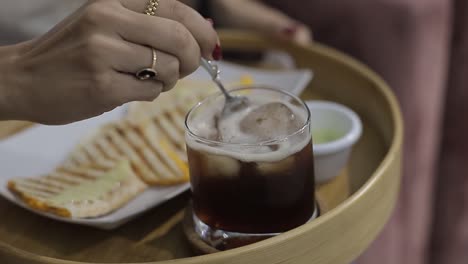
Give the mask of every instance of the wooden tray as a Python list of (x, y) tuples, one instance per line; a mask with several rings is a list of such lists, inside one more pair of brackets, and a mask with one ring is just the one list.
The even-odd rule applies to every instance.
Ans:
[[(220, 32), (224, 49), (249, 50), (277, 49), (289, 52), (300, 67), (308, 67), (314, 70), (315, 78), (303, 95), (303, 99), (320, 98), (336, 101), (352, 108), (361, 116), (364, 126), (363, 136), (354, 149), (348, 168), (335, 180), (318, 188), (319, 195), (326, 201), (329, 211), (312, 222), (278, 236), (251, 245), (213, 254), (193, 257), (193, 252), (183, 234), (181, 222), (189, 194), (184, 194), (114, 231), (104, 231), (53, 221), (28, 212), (0, 198), (0, 263), (25, 263), (29, 264), (50, 263), (159, 263), (184, 264), (209, 263), (256, 263), (319, 263), (348, 264), (360, 254), (376, 236), (386, 222), (396, 201), (399, 186), (402, 139), (402, 122), (399, 108), (394, 96), (384, 82), (365, 66), (336, 51), (318, 44), (308, 47), (301, 47), (242, 32)], [(0, 136), (6, 136), (29, 124), (22, 122), (0, 122)]]

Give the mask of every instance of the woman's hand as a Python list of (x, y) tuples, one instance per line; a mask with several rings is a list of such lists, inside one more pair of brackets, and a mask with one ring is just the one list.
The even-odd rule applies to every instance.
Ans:
[(225, 27), (237, 28), (242, 29), (252, 30), (284, 39), (291, 40), (299, 44), (308, 45), (312, 40), (312, 35), (309, 28), (280, 11), (270, 7), (260, 1), (254, 0), (211, 0), (210, 2), (216, 24)]
[[(210, 23), (192, 9), (175, 0), (161, 0), (155, 17), (143, 14), (149, 0), (94, 0), (87, 3), (40, 38), (8, 48), (9, 52), (0, 50), (0, 69), (3, 73), (0, 77), (0, 119), (15, 119), (28, 120), (46, 124), (63, 124), (87, 118), (101, 114), (127, 102), (137, 100), (153, 100), (162, 92), (171, 89), (179, 79), (196, 70), (201, 56), (211, 59), (214, 50), (219, 51), (219, 40)], [(156, 80), (138, 80), (134, 74), (141, 69), (150, 67), (152, 60), (152, 46), (157, 52), (157, 63), (155, 68), (158, 73)], [(10, 56), (1, 56), (7, 52)]]

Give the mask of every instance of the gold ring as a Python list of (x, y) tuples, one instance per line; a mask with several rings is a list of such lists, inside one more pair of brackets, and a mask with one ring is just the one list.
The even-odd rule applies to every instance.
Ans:
[(136, 73), (136, 77), (140, 80), (156, 79), (158, 75), (157, 71), (155, 69), (157, 60), (157, 56), (156, 51), (154, 48), (150, 48), (152, 49), (152, 63), (150, 68), (144, 68), (140, 70)]
[(150, 0), (144, 12), (146, 14), (151, 16), (155, 16), (155, 13), (159, 5), (159, 1), (161, 0)]
[[(157, 60), (157, 56), (156, 51), (154, 48), (150, 48), (152, 49), (152, 64), (150, 68), (144, 68), (140, 70), (135, 74), (137, 78), (141, 80), (156, 79), (158, 74), (155, 68)], [(144, 12), (146, 15), (155, 16), (155, 13), (159, 5), (159, 0), (149, 0), (149, 1), (146, 8)]]

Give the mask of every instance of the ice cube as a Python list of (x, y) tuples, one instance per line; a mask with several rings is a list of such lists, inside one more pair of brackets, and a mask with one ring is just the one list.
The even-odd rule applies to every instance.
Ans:
[(210, 154), (204, 154), (203, 157), (204, 168), (207, 176), (224, 177), (232, 178), (237, 176), (240, 169), (240, 165), (237, 160), (227, 156)]
[(257, 164), (257, 170), (263, 175), (282, 173), (289, 170), (292, 170), (292, 167), (294, 167), (295, 161), (295, 159), (293, 155), (282, 160), (274, 162), (262, 162)]
[(286, 105), (280, 102), (272, 102), (260, 106), (251, 110), (240, 122), (240, 130), (244, 133), (255, 136), (258, 140), (262, 141), (276, 139), (289, 135), (301, 128), (302, 120), (296, 116), (292, 110)]
[(199, 122), (195, 127), (193, 130), (194, 133), (203, 137), (210, 140), (218, 140), (219, 137), (217, 127), (218, 117), (216, 114), (211, 120), (207, 120), (204, 122)]

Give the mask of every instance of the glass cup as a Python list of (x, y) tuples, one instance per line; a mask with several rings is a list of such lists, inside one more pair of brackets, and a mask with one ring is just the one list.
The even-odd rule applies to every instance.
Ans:
[[(274, 139), (257, 139), (250, 137), (247, 143), (228, 142), (220, 139), (217, 124), (220, 117), (213, 113), (220, 113), (224, 104), (224, 97), (220, 92), (203, 100), (190, 110), (186, 117), (186, 142), (190, 172), (191, 186), (193, 202), (193, 220), (196, 233), (208, 244), (219, 249), (225, 249), (258, 241), (281, 233), (299, 226), (316, 217), (317, 213), (314, 194), (314, 172), (309, 110), (302, 100), (286, 91), (261, 87), (232, 89), (231, 94), (245, 96), (252, 102), (279, 103), (287, 105), (297, 118), (297, 129), (292, 130), (288, 127), (282, 127), (288, 124), (289, 120), (280, 120), (272, 130), (265, 128), (264, 133), (276, 132)], [(228, 117), (224, 122), (234, 122), (233, 128), (245, 125), (235, 118)], [(279, 114), (273, 110), (262, 114), (271, 114), (280, 119), (283, 114)]]

